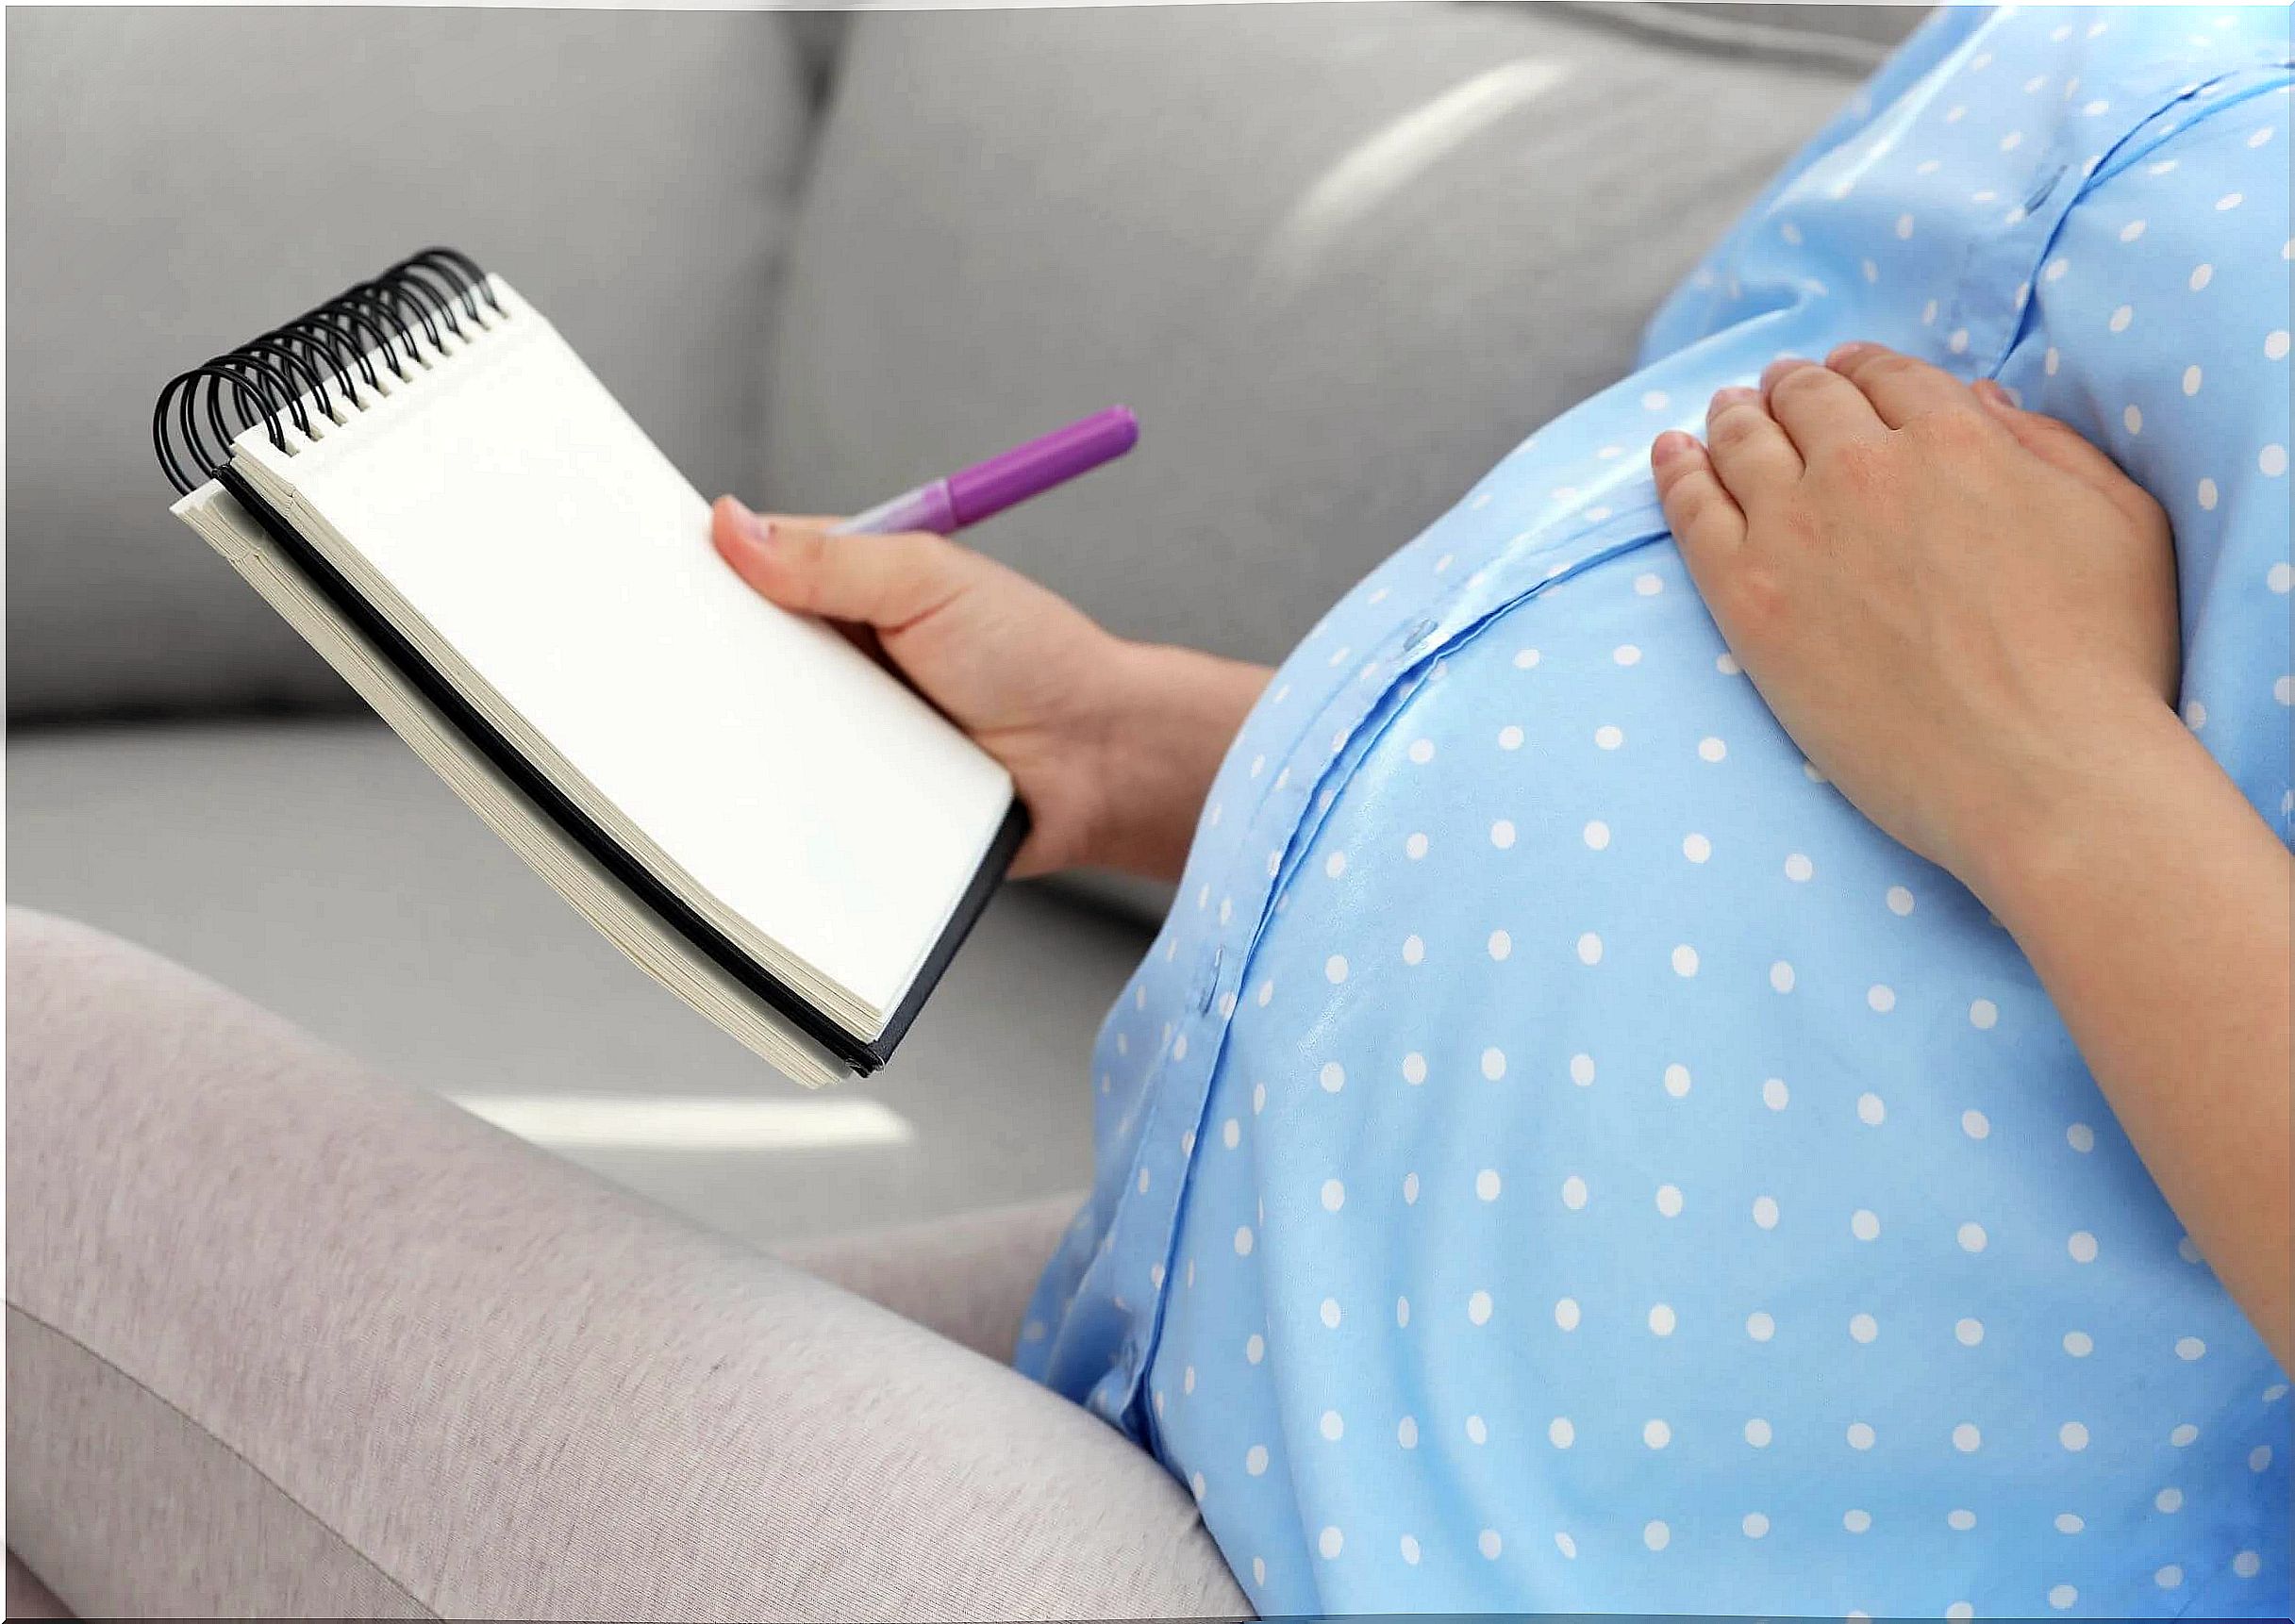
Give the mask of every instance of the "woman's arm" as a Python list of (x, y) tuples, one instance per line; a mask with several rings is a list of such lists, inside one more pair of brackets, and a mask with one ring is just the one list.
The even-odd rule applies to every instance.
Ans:
[(742, 579), (777, 605), (858, 628), (915, 687), (1009, 771), (1035, 826), (1014, 867), (1023, 876), (1088, 863), (1164, 879), (1176, 878), (1210, 783), (1236, 732), (1271, 675), (1266, 669), (1183, 649), (1133, 643), (1114, 637), (1063, 599), (982, 555), (926, 533), (829, 536), (823, 521), (760, 517), (724, 497), (713, 514), (713, 544)]
[(2022, 946), (2133, 1143), (2193, 1238), (2284, 1366), (2290, 1356), (2290, 963), (2295, 860), (2196, 739), (2163, 706), (2117, 728), (2086, 771), (2070, 771), (2019, 820), (1997, 831), (1966, 877)]
[(2018, 937), (2145, 1163), (2222, 1280), (2283, 1364), (2290, 1357), (2290, 861), (2287, 852), (2171, 711), (2178, 664), (2174, 566), (2165, 515), (2105, 457), (2058, 423), (2018, 410), (1995, 386), (1971, 389), (1939, 371), (1872, 345), (1846, 345), (1823, 367), (1793, 359), (1771, 366), (1760, 390), (1721, 390), (1708, 415), (1709, 450), (1687, 435), (1661, 436), (1652, 456), (1670, 522), (1707, 605), (1749, 676), (1810, 760), (1883, 829), (1963, 879)]
[(1098, 759), (1100, 821), (1084, 846), (1089, 863), (1163, 879), (1179, 877), (1206, 796), (1227, 750), (1272, 674), (1269, 669), (1179, 647), (1110, 640), (1114, 642), (1111, 691), (1117, 702)]

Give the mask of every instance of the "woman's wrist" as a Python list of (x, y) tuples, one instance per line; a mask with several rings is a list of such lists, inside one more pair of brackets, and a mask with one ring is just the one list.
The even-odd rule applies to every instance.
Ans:
[(1208, 788), (1237, 732), (1272, 675), (1270, 669), (1174, 646), (1117, 640), (1111, 655), (1106, 710), (1097, 741), (1096, 806), (1084, 861), (1160, 880), (1177, 878)]
[(1947, 864), (2012, 932), (2019, 932), (2068, 885), (2089, 883), (2127, 834), (2175, 812), (2203, 783), (2222, 778), (2220, 770), (2168, 706), (2147, 693), (2087, 728), (2066, 728), (2020, 755), (2018, 771), (2006, 773), (1971, 819)]

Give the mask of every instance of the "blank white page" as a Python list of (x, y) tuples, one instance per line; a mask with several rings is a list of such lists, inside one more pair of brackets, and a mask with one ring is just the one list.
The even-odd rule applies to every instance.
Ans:
[(1005, 771), (915, 695), (831, 630), (768, 605), (726, 567), (710, 546), (708, 506), (540, 316), (503, 288), (511, 317), (365, 413), (283, 456), (253, 434), (239, 443), (366, 559), (492, 690), (697, 884), (797, 959), (884, 1017), (895, 1009), (985, 854), (1011, 799)]

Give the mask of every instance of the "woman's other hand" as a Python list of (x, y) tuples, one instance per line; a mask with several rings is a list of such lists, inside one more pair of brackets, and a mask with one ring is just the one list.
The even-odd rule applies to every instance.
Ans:
[(2179, 655), (2175, 578), (2168, 521), (2159, 506), (2102, 454), (2059, 422), (2018, 409), (1995, 384), (1969, 387), (1933, 367), (1872, 344), (1849, 344), (1821, 365), (1786, 358), (1767, 369), (1759, 389), (1722, 389), (1709, 407), (1706, 446), (1680, 432), (1661, 437), (1652, 450), (1657, 485), (1683, 556), (1731, 649), (1789, 734), (1821, 772), (1887, 832), (1985, 892), (1987, 862), (2016, 834), (2121, 769), (2128, 743), (2171, 724)]
[(711, 535), (718, 553), (752, 588), (782, 607), (866, 629), (900, 673), (1010, 772), (1034, 825), (1013, 871), (1023, 876), (1091, 863), (1165, 878), (1176, 876), (1211, 776), (1268, 672), (1184, 650), (1136, 644), (1113, 636), (1066, 600), (975, 551), (926, 533), (831, 535), (828, 520), (759, 517), (728, 496), (715, 505)]
[(2016, 936), (2131, 1140), (2203, 1253), (2283, 1364), (2295, 1356), (2295, 1310), (2290, 1307), (2290, 853), (2174, 712), (2179, 659), (2176, 588), (2169, 525), (2158, 505), (2065, 424), (2020, 410), (1994, 383), (1969, 387), (1911, 358), (1861, 343), (1838, 350), (1824, 367), (1785, 359), (1765, 372), (1761, 390), (1721, 390), (1708, 413), (1709, 450), (1681, 433), (1659, 438), (1652, 461), (1684, 560), (1735, 655), (1794, 740), (1867, 817), (1965, 882)]

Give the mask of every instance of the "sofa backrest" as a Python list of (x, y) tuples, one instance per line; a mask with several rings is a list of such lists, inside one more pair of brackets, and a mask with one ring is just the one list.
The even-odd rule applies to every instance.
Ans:
[[(325, 668), (178, 524), (147, 446), (150, 405), (163, 379), (434, 240), (464, 247), (529, 291), (695, 482), (794, 508), (848, 508), (1113, 399), (1140, 408), (1147, 438), (1128, 463), (998, 521), (978, 539), (1124, 631), (1273, 659), (1340, 591), (1536, 424), (1627, 368), (1640, 322), (1698, 249), (1840, 98), (1875, 46), (1918, 20), (1911, 8), (1421, 4), (808, 14), (275, 8), (23, 8), (8, 13), (8, 691), (11, 718), (349, 702)], [(832, 96), (799, 215), (822, 80)]]
[(761, 354), (813, 108), (788, 19), (761, 13), (291, 7), (11, 8), (7, 25), (8, 667), (10, 717), (348, 701), (348, 689), (165, 508), (173, 497), (149, 449), (151, 406), (164, 380), (435, 241), (462, 247), (529, 293), (696, 481), (734, 489), (748, 477), (761, 434)]
[(1122, 632), (1275, 660), (1351, 583), (1454, 501), (1497, 457), (1553, 415), (1629, 370), (1639, 328), (1665, 291), (1739, 207), (1841, 102), (1881, 46), (1858, 35), (1903, 33), (1920, 13), (1823, 19), (1849, 29), (1798, 38), (1773, 6), (1749, 30), (1711, 7), (1689, 27), (1659, 7), (1629, 27), (1587, 9), (1547, 5), (1300, 4), (869, 14), (852, 19), (816, 157), (773, 350), (763, 489), (796, 510), (848, 510), (1094, 407), (1123, 401), (1140, 413), (1142, 443), (1125, 462), (984, 526), (977, 543), (1060, 589)]

